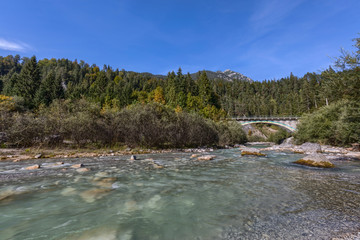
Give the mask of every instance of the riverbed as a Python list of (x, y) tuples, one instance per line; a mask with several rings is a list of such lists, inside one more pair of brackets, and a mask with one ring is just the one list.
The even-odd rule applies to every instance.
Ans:
[[(294, 161), (299, 159), (304, 155), (289, 153), (267, 151), (265, 157), (251, 156), (241, 156), (239, 149), (223, 149), (208, 153), (217, 156), (211, 161), (199, 161), (191, 157), (192, 153), (181, 152), (137, 155), (138, 160), (130, 161), (128, 156), (113, 156), (89, 158), (59, 159), (40, 159), (18, 162), (0, 161), (0, 208), (0, 239), (176, 239), (328, 239), (345, 233), (360, 231), (360, 161), (336, 161), (334, 169), (320, 169), (296, 165)], [(90, 171), (81, 172), (69, 166), (81, 163)], [(41, 169), (29, 170), (24, 169), (34, 164), (41, 164)], [(54, 164), (62, 160), (63, 164)]]

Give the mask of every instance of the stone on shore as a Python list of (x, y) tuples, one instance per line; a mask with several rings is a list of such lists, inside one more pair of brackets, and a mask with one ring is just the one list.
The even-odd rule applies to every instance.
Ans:
[(207, 161), (212, 160), (217, 157), (215, 156), (217, 155), (204, 155), (199, 157), (198, 156), (197, 160), (202, 161)]
[(37, 159), (44, 157), (43, 156), (42, 154), (38, 154), (33, 157)]
[(241, 154), (242, 156), (247, 155), (262, 156), (266, 156), (265, 154), (261, 153), (259, 149), (255, 148), (251, 148), (243, 146), (243, 147), (240, 148), (241, 152)]
[(25, 170), (33, 170), (41, 168), (40, 167), (40, 165), (38, 164), (36, 164), (25, 168)]
[(327, 168), (331, 168), (335, 167), (334, 164), (329, 161), (324, 155), (318, 153), (314, 153), (309, 155), (308, 155), (303, 158), (296, 161), (294, 163), (298, 164), (303, 165), (314, 167)]

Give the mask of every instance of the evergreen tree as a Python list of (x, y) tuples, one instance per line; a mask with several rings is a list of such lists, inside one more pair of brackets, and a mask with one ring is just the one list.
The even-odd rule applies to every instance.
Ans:
[(64, 92), (60, 78), (60, 77), (56, 78), (55, 76), (55, 72), (51, 71), (48, 75), (48, 76), (43, 79), (39, 88), (39, 89), (36, 94), (36, 98), (35, 101), (37, 105), (42, 104), (49, 106), (54, 99), (57, 99), (64, 98)]
[(17, 95), (23, 97), (24, 101), (24, 105), (29, 108), (34, 108), (35, 106), (35, 95), (39, 87), (41, 82), (40, 76), (40, 72), (35, 55), (25, 62), (25, 63), (20, 73), (18, 80), (16, 81), (14, 85), (13, 92)]

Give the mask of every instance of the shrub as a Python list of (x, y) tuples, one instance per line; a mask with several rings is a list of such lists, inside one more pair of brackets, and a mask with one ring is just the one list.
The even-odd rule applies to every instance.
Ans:
[(309, 142), (316, 142), (324, 144), (337, 145), (343, 146), (360, 141), (360, 103), (353, 101), (343, 100), (336, 103), (326, 106), (311, 114), (304, 115), (301, 119), (297, 127), (297, 131), (294, 137), (298, 143)]
[(234, 122), (219, 122), (217, 125), (217, 129), (219, 133), (219, 144), (225, 146), (223, 145), (228, 145), (241, 144), (246, 142), (247, 138), (245, 133), (240, 123)]

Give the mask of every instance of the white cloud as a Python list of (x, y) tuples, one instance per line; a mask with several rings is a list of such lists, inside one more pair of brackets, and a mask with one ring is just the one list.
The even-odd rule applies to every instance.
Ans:
[(27, 44), (20, 42), (9, 41), (2, 38), (0, 38), (0, 49), (12, 51), (17, 51), (22, 52), (28, 49), (30, 49), (30, 46)]
[(250, 18), (250, 20), (255, 30), (262, 32), (265, 32), (271, 29), (273, 26), (281, 21), (291, 13), (292, 11), (306, 0), (295, 0), (291, 1), (277, 0), (263, 0), (260, 5)]

